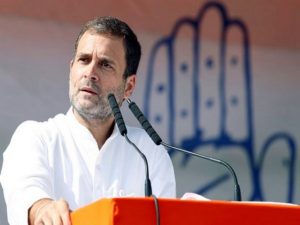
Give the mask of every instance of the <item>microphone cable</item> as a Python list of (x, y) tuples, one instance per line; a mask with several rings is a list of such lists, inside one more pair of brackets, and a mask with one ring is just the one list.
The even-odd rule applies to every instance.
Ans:
[(159, 207), (158, 198), (154, 195), (152, 194), (151, 198), (152, 197), (154, 201), (155, 210), (156, 220), (156, 225), (160, 225), (160, 214)]

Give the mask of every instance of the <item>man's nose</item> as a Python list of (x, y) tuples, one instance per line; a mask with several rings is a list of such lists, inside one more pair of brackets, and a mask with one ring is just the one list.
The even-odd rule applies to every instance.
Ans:
[(84, 77), (87, 79), (90, 79), (94, 81), (98, 81), (99, 79), (99, 75), (97, 69), (97, 64), (95, 63), (90, 63), (87, 67), (84, 73)]

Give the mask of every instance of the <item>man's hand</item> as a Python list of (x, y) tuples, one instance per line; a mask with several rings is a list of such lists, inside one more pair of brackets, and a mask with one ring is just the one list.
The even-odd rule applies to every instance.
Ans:
[(51, 199), (41, 199), (34, 203), (30, 209), (29, 210), (29, 225), (71, 225), (70, 214), (70, 212), (68, 204), (65, 200), (60, 200), (56, 201)]

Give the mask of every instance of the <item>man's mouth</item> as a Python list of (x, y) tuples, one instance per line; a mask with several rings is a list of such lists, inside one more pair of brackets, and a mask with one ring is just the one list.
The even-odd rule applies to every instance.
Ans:
[(92, 88), (88, 87), (84, 87), (79, 90), (93, 95), (97, 95), (98, 94), (97, 91)]

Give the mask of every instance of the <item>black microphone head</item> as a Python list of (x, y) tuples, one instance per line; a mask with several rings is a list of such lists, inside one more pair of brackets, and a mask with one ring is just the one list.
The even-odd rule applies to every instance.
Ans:
[(136, 104), (135, 102), (129, 101), (129, 108), (133, 114), (139, 122), (143, 128), (147, 133), (156, 145), (160, 145), (162, 141), (162, 140), (158, 134), (154, 129), (150, 123)]
[(127, 134), (127, 130), (121, 113), (119, 106), (115, 98), (114, 94), (110, 93), (109, 95), (108, 93), (108, 99), (110, 106), (112, 110), (113, 116), (114, 114), (115, 122), (116, 122), (120, 132), (123, 137), (125, 133), (126, 134)]

